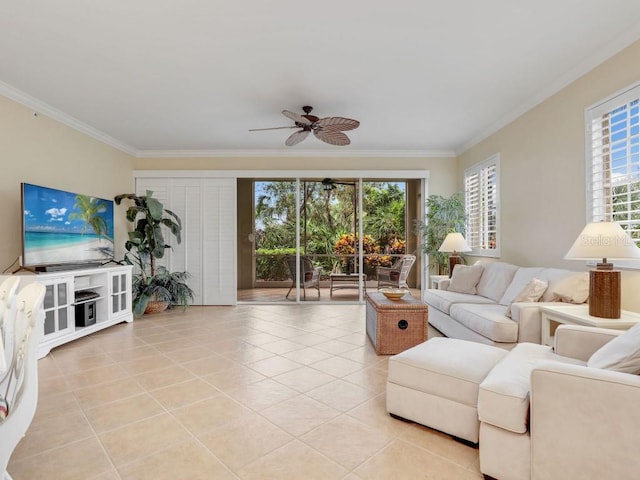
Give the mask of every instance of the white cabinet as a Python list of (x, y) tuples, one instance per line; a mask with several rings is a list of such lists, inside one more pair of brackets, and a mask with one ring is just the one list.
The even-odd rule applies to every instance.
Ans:
[(21, 275), (21, 287), (36, 280), (46, 286), (44, 305), (45, 317), (41, 339), (38, 349), (38, 358), (44, 357), (55, 347), (121, 322), (132, 322), (131, 294), (132, 266), (102, 267)]

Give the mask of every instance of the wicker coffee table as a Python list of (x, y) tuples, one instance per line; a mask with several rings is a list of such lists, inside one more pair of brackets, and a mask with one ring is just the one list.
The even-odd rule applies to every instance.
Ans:
[(366, 311), (366, 331), (374, 346), (377, 354), (396, 354), (427, 340), (427, 325), (428, 317), (427, 304), (411, 296), (408, 291), (400, 300), (389, 300), (381, 292), (371, 292), (367, 294)]

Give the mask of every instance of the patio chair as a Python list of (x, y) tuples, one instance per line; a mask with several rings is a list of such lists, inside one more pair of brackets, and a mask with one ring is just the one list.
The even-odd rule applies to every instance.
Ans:
[(401, 288), (409, 288), (407, 284), (407, 279), (410, 271), (416, 259), (416, 255), (403, 255), (390, 267), (377, 267), (376, 272), (378, 283), (378, 288), (386, 286)]
[[(318, 292), (318, 298), (320, 298), (320, 277), (322, 269), (321, 267), (314, 267), (313, 264), (309, 258), (305, 256), (300, 256), (300, 271), (301, 273), (298, 278), (300, 279), (299, 285), (303, 290), (303, 299), (306, 299), (306, 288), (316, 288)], [(292, 281), (292, 284), (286, 296), (287, 300), (292, 290), (296, 285), (296, 255), (285, 255), (285, 261), (289, 270)]]

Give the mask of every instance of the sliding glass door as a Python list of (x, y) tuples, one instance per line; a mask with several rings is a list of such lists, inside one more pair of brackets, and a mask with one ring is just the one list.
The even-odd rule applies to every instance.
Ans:
[[(406, 181), (364, 181), (360, 178), (298, 178), (253, 180), (254, 212), (255, 282), (254, 287), (263, 293), (254, 292), (253, 298), (257, 301), (278, 301), (362, 302), (367, 288), (376, 288), (376, 267), (391, 265), (396, 257), (406, 251), (406, 206), (407, 202)], [(297, 267), (301, 273), (299, 282), (294, 282), (295, 270), (286, 260), (289, 255), (297, 255)], [(305, 267), (310, 262), (314, 269), (321, 268), (318, 286)], [(280, 290), (268, 292), (267, 287)]]

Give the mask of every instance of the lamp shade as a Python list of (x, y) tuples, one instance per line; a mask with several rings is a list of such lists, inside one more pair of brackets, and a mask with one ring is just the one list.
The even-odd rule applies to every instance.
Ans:
[(628, 234), (622, 228), (617, 222), (593, 222), (586, 225), (583, 230), (565, 256), (565, 259), (587, 260), (600, 259), (618, 260), (627, 259), (640, 258), (640, 250)]
[(453, 232), (448, 234), (440, 247), (438, 251), (441, 252), (470, 252), (471, 250), (465, 239), (462, 234), (457, 232)]

